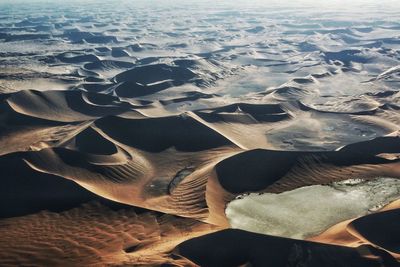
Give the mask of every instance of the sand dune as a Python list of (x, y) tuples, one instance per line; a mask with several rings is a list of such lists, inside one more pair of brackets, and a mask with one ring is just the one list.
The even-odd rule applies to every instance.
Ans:
[(6, 99), (4, 105), (8, 106), (18, 113), (33, 117), (52, 121), (67, 122), (85, 121), (109, 115), (121, 113), (128, 110), (129, 105), (119, 102), (113, 102), (118, 99), (111, 96), (95, 94), (93, 94), (80, 91), (48, 91), (44, 92), (24, 90), (14, 94), (10, 97)]
[[(386, 252), (386, 254), (391, 255), (388, 257), (393, 257), (398, 260), (400, 258), (399, 255), (392, 240), (396, 240), (397, 231), (397, 227), (394, 222), (396, 221), (387, 219), (393, 219), (397, 216), (399, 205), (399, 201), (397, 200), (387, 205), (377, 213), (375, 212), (366, 216), (356, 218), (344, 221), (331, 227), (324, 232), (308, 239), (314, 241), (347, 246), (352, 247), (356, 247), (362, 244), (370, 244), (375, 247), (378, 247)], [(397, 266), (394, 262), (392, 266)]]
[(177, 248), (179, 253), (195, 262), (201, 266), (238, 266), (246, 264), (250, 264), (253, 266), (297, 266), (300, 264), (307, 266), (380, 266), (383, 264), (386, 266), (398, 266), (397, 262), (386, 253), (371, 246), (361, 246), (356, 249), (352, 248), (282, 238), (252, 233), (240, 230), (230, 229), (188, 240), (182, 243)]
[(399, 214), (400, 143), (399, 40), (398, 5), (392, 1), (360, 5), (357, 1), (335, 5), (298, 0), (283, 4), (276, 0), (267, 3), (178, 1), (150, 4), (145, 1), (76, 1), (55, 3), (51, 13), (43, 3), (17, 0), (12, 3), (0, 3), (0, 265), (5, 266), (381, 266), (398, 266), (400, 238), (397, 225)]
[(17, 261), (19, 265), (31, 265), (33, 261), (38, 266), (76, 266), (80, 265), (91, 266), (123, 265), (127, 264), (144, 265), (154, 265), (169, 264), (175, 266), (195, 266), (191, 261), (179, 256), (170, 257), (169, 252), (178, 244), (188, 239), (217, 230), (219, 228), (196, 221), (148, 212), (137, 214), (133, 207), (117, 207), (112, 209), (100, 204), (92, 203), (60, 213), (56, 213), (45, 211), (32, 215), (3, 220), (1, 224), (2, 238), (0, 242), (2, 248), (0, 262), (1, 266), (13, 266)]
[[(18, 194), (14, 205), (3, 208), (2, 214), (6, 217), (27, 214), (44, 209), (61, 211), (93, 199), (108, 199), (130, 205), (195, 219), (224, 227), (228, 226), (225, 210), (226, 205), (237, 196), (251, 192), (279, 193), (312, 185), (326, 184), (352, 178), (372, 179), (379, 176), (400, 178), (398, 136), (394, 134), (342, 147), (335, 151), (287, 151), (260, 149), (249, 149), (245, 144), (251, 140), (251, 136), (239, 136), (234, 127), (227, 127), (226, 122), (247, 127), (258, 123), (270, 124), (281, 123), (291, 119), (285, 106), (240, 104), (205, 110), (200, 110), (172, 116), (152, 117), (145, 115), (146, 105), (136, 105), (122, 102), (115, 97), (100, 94), (75, 91), (66, 92), (58, 91), (37, 92), (33, 91), (22, 91), (5, 97), (3, 104), (9, 111), (5, 117), (8, 121), (21, 126), (28, 122), (33, 126), (26, 128), (10, 127), (11, 132), (2, 137), (10, 149), (0, 159), (5, 173), (13, 173), (18, 166), (23, 166), (23, 170), (14, 174), (8, 185), (16, 185), (27, 177), (38, 180), (35, 186), (39, 190), (51, 180), (51, 189), (56, 195), (43, 195), (37, 198), (31, 187), (24, 187), (21, 192), (3, 195), (4, 202)], [(360, 239), (386, 249), (387, 244), (361, 233)], [(24, 148), (20, 146), (18, 138), (10, 139), (10, 134), (29, 137)], [(49, 142), (43, 132), (52, 137), (54, 128), (58, 138)], [(26, 201), (33, 203), (30, 207), (23, 206)], [(268, 116), (282, 116), (277, 121)], [(265, 144), (272, 148), (274, 144)], [(32, 132), (38, 132), (36, 137)]]
[[(397, 221), (399, 214), (399, 209), (394, 210), (389, 210), (359, 218), (351, 222), (349, 225), (352, 234), (373, 244), (383, 248), (389, 251), (389, 252), (396, 253), (399, 258), (400, 251), (396, 241), (399, 234), (398, 229), (395, 222)], [(377, 225), (381, 226), (377, 229), (374, 229)]]
[[(260, 191), (265, 189), (269, 192), (281, 192), (304, 186), (315, 184), (324, 184), (336, 181), (353, 178), (373, 178), (378, 176), (399, 177), (399, 159), (389, 160), (376, 156), (372, 153), (368, 155), (365, 151), (357, 151), (353, 152), (351, 148), (347, 149), (345, 147), (340, 150), (333, 152), (297, 152), (262, 150), (250, 150), (234, 156), (225, 160), (216, 165), (216, 170), (222, 186), (233, 193), (242, 193), (250, 191)], [(371, 141), (365, 143), (370, 151), (381, 149), (384, 150), (384, 147), (379, 146), (379, 142)], [(395, 146), (395, 153), (399, 153), (399, 149), (396, 145), (380, 153), (391, 152)], [(250, 172), (252, 172), (251, 179), (242, 179)], [(398, 136), (390, 139), (395, 143), (398, 141)], [(374, 142), (377, 146), (374, 150)], [(358, 145), (353, 145), (354, 148)]]

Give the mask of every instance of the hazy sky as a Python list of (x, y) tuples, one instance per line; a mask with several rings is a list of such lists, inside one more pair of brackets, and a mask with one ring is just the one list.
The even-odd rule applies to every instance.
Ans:
[(365, 18), (374, 17), (374, 14), (389, 14), (388, 19), (395, 17), (400, 17), (400, 0), (299, 0), (210, 0), (70, 0), (66, 1), (62, 0), (0, 0), (0, 5), (7, 5), (3, 9), (2, 13), (7, 12), (7, 7), (13, 8), (13, 12), (21, 6), (25, 13), (29, 8), (28, 2), (36, 5), (39, 3), (51, 11), (51, 8), (55, 6), (66, 6), (69, 8), (81, 7), (86, 8), (87, 6), (99, 8), (105, 7), (100, 3), (107, 3), (118, 7), (125, 6), (129, 8), (142, 7), (149, 9), (153, 8), (168, 7), (185, 9), (185, 6), (191, 7), (196, 6), (198, 11), (205, 12), (217, 9), (220, 10), (226, 9), (238, 11), (268, 11), (276, 9), (287, 11), (301, 9), (302, 14), (312, 14), (322, 12), (330, 12), (337, 13), (337, 19), (346, 20), (351, 20), (354, 18), (348, 13), (356, 13)]
[[(283, 6), (304, 5), (332, 6), (338, 6), (336, 5), (347, 6), (365, 4), (370, 5), (372, 4), (378, 6), (386, 5), (390, 5), (396, 7), (400, 10), (400, 2), (397, 0), (350, 0), (352, 1), (346, 0), (286, 0), (288, 1), (280, 0), (237, 0), (233, 1), (229, 0), (219, 0), (218, 3), (225, 2), (231, 4), (235, 3), (258, 4), (271, 4)], [(0, 0), (0, 3), (5, 3), (9, 4), (14, 3), (32, 3), (36, 2), (53, 4), (59, 3), (72, 2), (80, 3), (87, 2), (130, 2), (134, 3), (139, 2), (145, 2), (161, 4), (166, 4), (176, 2), (195, 2), (199, 3), (206, 2), (214, 2), (216, 1), (204, 0), (70, 0), (66, 1), (60, 0)]]

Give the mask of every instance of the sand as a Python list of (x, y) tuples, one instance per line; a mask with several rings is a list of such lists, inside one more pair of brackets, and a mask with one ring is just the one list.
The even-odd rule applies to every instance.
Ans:
[(397, 222), (399, 218), (400, 138), (400, 73), (398, 3), (387, 0), (382, 3), (340, 2), (335, 4), (298, 1), (284, 4), (277, 1), (244, 2), (179, 1), (74, 1), (55, 3), (50, 12), (48, 4), (38, 1), (17, 0), (0, 2), (0, 266), (398, 266), (400, 237)]

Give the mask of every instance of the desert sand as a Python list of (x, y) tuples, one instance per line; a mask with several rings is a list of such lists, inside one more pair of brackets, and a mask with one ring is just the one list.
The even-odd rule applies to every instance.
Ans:
[(400, 266), (400, 91), (400, 53), (399, 24), (400, 6), (396, 1), (338, 3), (322, 4), (311, 1), (294, 1), (285, 5), (276, 1), (255, 2), (159, 1), (75, 1), (52, 4), (51, 12), (46, 2), (19, 0), (0, 4), (0, 266), (365, 266)]

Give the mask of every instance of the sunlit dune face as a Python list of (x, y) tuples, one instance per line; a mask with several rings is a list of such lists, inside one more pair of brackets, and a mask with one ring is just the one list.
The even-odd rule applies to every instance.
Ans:
[(129, 263), (146, 265), (158, 262), (168, 262), (187, 266), (191, 262), (182, 258), (169, 259), (167, 255), (176, 245), (185, 240), (217, 230), (217, 227), (192, 220), (179, 218), (167, 215), (161, 216), (155, 213), (148, 212), (137, 214), (134, 208), (129, 208), (114, 210), (97, 203), (92, 203), (61, 213), (55, 213), (44, 211), (37, 214), (3, 220), (0, 224), (2, 233), (0, 260), (1, 265), (16, 262), (22, 265), (30, 265), (33, 258), (36, 264), (43, 266), (68, 266), (84, 265), (99, 266)]

